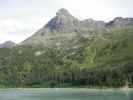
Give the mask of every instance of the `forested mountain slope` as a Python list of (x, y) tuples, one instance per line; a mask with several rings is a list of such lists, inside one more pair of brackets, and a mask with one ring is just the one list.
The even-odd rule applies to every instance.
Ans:
[(3, 87), (73, 87), (71, 86), (80, 87), (97, 87), (95, 86), (104, 87), (104, 86), (111, 87), (121, 87), (125, 85), (133, 86), (133, 25), (133, 18), (123, 18), (119, 17), (110, 22), (106, 23), (102, 21), (95, 21), (91, 19), (81, 21), (74, 17), (65, 9), (60, 9), (57, 13), (55, 17), (50, 21), (41, 29), (32, 36), (27, 39), (21, 43), (11, 47), (4, 47), (0, 48), (0, 86)]

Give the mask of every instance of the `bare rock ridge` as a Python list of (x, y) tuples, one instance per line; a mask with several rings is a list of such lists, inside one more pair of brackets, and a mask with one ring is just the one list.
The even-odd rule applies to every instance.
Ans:
[(5, 42), (1, 44), (0, 43), (0, 48), (11, 48), (15, 46), (16, 44), (14, 42), (10, 41), (7, 41)]
[(96, 33), (96, 31), (104, 29), (107, 29), (121, 27), (125, 27), (133, 25), (133, 18), (126, 18), (118, 17), (111, 21), (107, 23), (106, 23), (103, 21), (96, 21), (92, 19), (80, 20), (79, 20), (70, 14), (66, 9), (62, 8), (57, 12), (55, 17), (50, 20), (45, 26), (38, 31), (32, 36), (27, 39), (21, 43), (22, 45), (26, 44), (30, 45), (35, 44), (41, 44), (49, 46), (52, 45), (59, 44), (57, 45), (64, 44), (62, 45), (66, 44), (66, 42), (73, 40), (75, 40), (76, 42), (77, 36), (88, 38), (89, 36), (93, 34), (91, 33)]
[(61, 9), (57, 12), (55, 17), (50, 20), (45, 26), (38, 31), (32, 36), (27, 39), (20, 44), (27, 44), (25, 45), (30, 44), (30, 45), (35, 44), (41, 44), (46, 45), (50, 46), (48, 45), (53, 45), (58, 44), (56, 45), (63, 44), (61, 45), (67, 44), (69, 43), (65, 43), (72, 40), (75, 40), (76, 42), (77, 36), (83, 37), (81, 36), (86, 37), (88, 37), (90, 35), (90, 31), (94, 31), (97, 28), (104, 28), (105, 23), (102, 21), (95, 21), (91, 19), (80, 21), (82, 20), (79, 20), (70, 14), (66, 9), (63, 8)]
[(56, 13), (56, 16), (61, 17), (73, 17), (66, 9), (62, 8)]
[(106, 24), (107, 29), (109, 27), (114, 27), (112, 28), (117, 27), (115, 28), (120, 27), (124, 27), (133, 25), (133, 18), (128, 18), (116, 17), (115, 19), (107, 23)]
[(51, 32), (55, 32), (53, 31), (58, 32), (64, 32), (62, 33), (67, 32), (72, 32), (75, 27), (75, 25), (79, 23), (79, 21), (69, 13), (66, 9), (63, 8), (61, 9), (57, 12), (55, 17), (46, 24), (45, 27), (50, 29)]
[(50, 29), (51, 32), (60, 32), (64, 33), (73, 32), (76, 30), (81, 31), (84, 27), (84, 29), (87, 28), (91, 28), (91, 29), (96, 27), (103, 28), (105, 24), (105, 22), (103, 21), (96, 21), (92, 19), (82, 20), (84, 21), (79, 20), (70, 14), (66, 9), (63, 8), (61, 9), (57, 12), (55, 17), (46, 24), (45, 27), (46, 28)]

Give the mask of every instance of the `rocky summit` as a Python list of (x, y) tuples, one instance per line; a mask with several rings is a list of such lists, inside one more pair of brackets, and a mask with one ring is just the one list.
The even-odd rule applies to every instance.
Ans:
[(102, 31), (110, 30), (112, 28), (118, 28), (129, 26), (133, 24), (133, 19), (131, 18), (126, 18), (118, 17), (111, 21), (107, 23), (106, 23), (103, 21), (96, 21), (92, 19), (80, 20), (71, 15), (66, 9), (63, 8), (58, 11), (57, 10), (56, 16), (49, 21), (44, 27), (39, 30), (32, 36), (27, 39), (20, 44), (21, 45), (36, 45), (40, 44), (46, 46), (53, 46), (60, 47), (65, 46), (67, 47), (70, 43), (75, 45), (78, 40), (79, 42), (79, 38), (90, 39), (96, 35), (96, 34), (101, 32)]
[(73, 30), (75, 25), (78, 24), (78, 20), (71, 15), (66, 9), (60, 9), (56, 14), (56, 16), (50, 21), (45, 25), (45, 27), (50, 29), (51, 32), (55, 32), (53, 31), (59, 32), (63, 32), (63, 33), (67, 32), (71, 32), (75, 31)]
[(79, 20), (70, 14), (66, 9), (62, 8), (57, 12), (55, 17), (50, 20), (45, 26), (38, 31), (32, 36), (27, 39), (20, 44), (24, 45), (23, 44), (29, 45), (38, 44), (42, 44), (46, 46), (57, 45), (58, 45), (58, 48), (60, 45), (69, 44), (66, 42), (72, 41), (70, 40), (75, 40), (76, 42), (77, 37), (82, 37), (87, 38), (91, 35), (93, 31), (101, 29), (104, 29), (105, 22), (101, 21), (96, 21), (91, 19), (83, 20), (84, 21)]

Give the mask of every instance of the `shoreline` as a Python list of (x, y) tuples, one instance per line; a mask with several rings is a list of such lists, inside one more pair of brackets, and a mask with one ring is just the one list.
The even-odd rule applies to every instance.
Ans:
[(133, 90), (133, 88), (125, 88), (127, 89), (123, 88), (76, 88), (78, 87), (74, 88), (71, 87), (67, 88), (62, 88), (64, 87), (60, 88), (40, 88), (42, 87), (38, 88), (34, 88), (30, 87), (32, 88), (26, 88), (19, 87), (15, 88), (0, 88), (0, 90), (5, 90), (12, 89), (25, 90), (33, 90), (34, 89), (35, 90), (40, 89), (38, 90), (43, 89), (51, 89), (56, 90), (67, 89), (71, 89), (75, 90), (79, 89), (84, 90), (118, 90), (125, 91), (129, 91)]

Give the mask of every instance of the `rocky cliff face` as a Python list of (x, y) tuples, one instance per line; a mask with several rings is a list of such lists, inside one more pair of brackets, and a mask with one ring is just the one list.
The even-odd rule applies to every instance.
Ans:
[(104, 27), (105, 23), (102, 21), (95, 21), (91, 19), (81, 21), (71, 15), (66, 9), (62, 8), (57, 12), (55, 17), (50, 20), (43, 28), (38, 31), (32, 36), (21, 43), (21, 45), (25, 45), (42, 44), (45, 46), (49, 46), (54, 45), (60, 47), (58, 46), (65, 45), (71, 45), (68, 43), (75, 44), (78, 40), (79, 42), (79, 38), (86, 38), (90, 37), (91, 34), (97, 29), (105, 28)]
[(60, 9), (56, 14), (56, 16), (45, 25), (45, 28), (47, 28), (51, 31), (49, 32), (57, 32), (68, 33), (69, 31), (69, 33), (72, 32), (73, 32), (77, 25), (79, 25), (80, 22), (74, 17), (65, 9)]
[[(85, 39), (90, 39), (96, 35), (103, 31), (110, 30), (110, 28), (120, 28), (128, 26), (133, 25), (133, 18), (124, 18), (118, 17), (111, 21), (107, 23), (106, 23), (103, 21), (96, 21), (92, 19), (83, 20), (79, 20), (70, 14), (66, 9), (62, 8), (57, 12), (55, 17), (50, 20), (45, 26), (38, 31), (32, 36), (27, 39), (20, 44), (23, 45), (35, 45), (39, 44), (46, 46), (64, 47), (69, 47), (74, 45), (76, 44), (80, 45), (81, 44), (77, 41), (87, 40)], [(83, 40), (80, 40), (81, 39)]]

